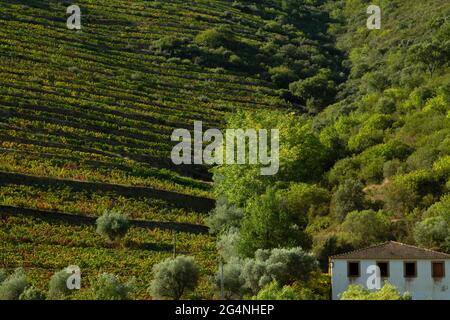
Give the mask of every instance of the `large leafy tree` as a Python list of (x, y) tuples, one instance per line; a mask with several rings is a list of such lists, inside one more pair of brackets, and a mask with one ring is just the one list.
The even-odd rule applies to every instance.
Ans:
[(337, 190), (333, 196), (333, 202), (334, 212), (337, 219), (341, 221), (345, 218), (348, 213), (355, 210), (359, 210), (363, 209), (364, 205), (364, 198), (365, 196), (362, 183), (357, 180), (351, 179), (347, 179), (344, 183), (339, 186)]
[(287, 206), (282, 203), (280, 195), (276, 193), (272, 188), (266, 194), (256, 197), (249, 202), (247, 207), (245, 216), (242, 222), (238, 247), (241, 254), (248, 256), (252, 256), (257, 249), (268, 249), (282, 247), (292, 247), (296, 246), (309, 247), (310, 245), (309, 239), (303, 230), (306, 225), (304, 221), (299, 220), (291, 210)]
[(108, 273), (104, 273), (99, 275), (96, 282), (93, 284), (92, 289), (95, 295), (98, 300), (126, 300), (130, 299), (130, 294), (134, 291), (134, 287), (132, 282), (122, 283), (117, 276)]
[(427, 218), (417, 224), (414, 230), (414, 238), (418, 244), (430, 249), (439, 250), (450, 251), (450, 226), (448, 222), (444, 217), (440, 216), (433, 217)]
[(222, 165), (214, 170), (215, 191), (218, 196), (224, 196), (232, 204), (243, 207), (247, 201), (255, 195), (263, 194), (267, 188), (281, 182), (287, 182), (314, 181), (319, 180), (325, 170), (325, 165), (329, 150), (323, 145), (306, 120), (294, 114), (280, 111), (240, 111), (228, 117), (227, 128), (240, 128), (245, 129), (249, 128), (260, 129), (278, 129), (280, 145), (279, 156), (279, 172), (273, 176), (261, 176), (261, 165)]

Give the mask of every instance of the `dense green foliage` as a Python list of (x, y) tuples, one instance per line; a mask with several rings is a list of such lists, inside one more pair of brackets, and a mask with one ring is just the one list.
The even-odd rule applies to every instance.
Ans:
[(114, 274), (102, 273), (98, 278), (94, 284), (92, 285), (92, 289), (97, 300), (126, 300), (130, 299), (130, 296), (134, 289), (132, 282), (122, 283)]
[(114, 211), (105, 211), (103, 215), (96, 220), (97, 230), (96, 228), (97, 233), (105, 237), (110, 241), (115, 241), (120, 239), (125, 236), (130, 226), (128, 218), (120, 212)]
[(238, 249), (243, 255), (251, 256), (257, 249), (269, 249), (279, 247), (292, 247), (298, 245), (304, 247), (308, 247), (308, 239), (302, 231), (306, 225), (304, 221), (295, 215), (295, 212), (291, 212), (282, 202), (282, 197), (278, 196), (270, 189), (268, 193), (249, 202), (246, 208), (246, 216), (243, 218), (240, 231), (240, 237), (238, 245)]
[(379, 290), (371, 291), (359, 285), (350, 285), (348, 289), (341, 295), (341, 300), (410, 300), (411, 298), (407, 292), (403, 294), (399, 293), (396, 287), (389, 283), (385, 283), (383, 287)]
[(32, 286), (30, 286), (22, 292), (19, 297), (19, 300), (45, 300), (46, 298), (46, 296), (44, 292)]
[(21, 295), (26, 289), (28, 285), (28, 281), (26, 277), (25, 270), (22, 268), (17, 268), (16, 270), (2, 281), (0, 285), (0, 300), (18, 300)]

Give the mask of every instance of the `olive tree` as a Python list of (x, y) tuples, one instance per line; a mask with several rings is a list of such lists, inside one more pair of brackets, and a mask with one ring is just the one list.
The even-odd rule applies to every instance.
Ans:
[[(261, 290), (275, 281), (278, 285), (282, 287), (291, 285), (295, 283), (304, 285), (310, 280), (312, 275), (318, 270), (318, 263), (312, 255), (298, 247), (296, 248), (280, 248), (268, 250), (256, 250), (254, 258), (243, 259), (238, 257), (233, 257), (227, 261), (223, 269), (223, 274), (225, 298), (241, 298), (246, 294), (255, 295)], [(220, 269), (216, 276), (216, 284), (220, 286)], [(305, 290), (302, 294), (306, 294)]]
[(154, 266), (152, 271), (153, 275), (153, 279), (148, 290), (150, 294), (158, 298), (167, 298), (175, 300), (179, 300), (186, 291), (192, 291), (196, 288), (199, 278), (199, 269), (193, 257), (179, 256), (174, 259), (170, 258)]
[(96, 281), (92, 286), (92, 289), (97, 300), (126, 300), (130, 299), (130, 295), (134, 290), (134, 286), (132, 282), (123, 283), (119, 280), (117, 276), (108, 273), (104, 273), (99, 275)]
[(129, 220), (125, 215), (118, 211), (112, 210), (105, 210), (102, 216), (98, 218), (96, 222), (97, 228), (96, 230), (98, 234), (102, 235), (110, 241), (117, 241), (125, 236), (130, 226)]
[(8, 276), (7, 272), (4, 269), (0, 269), (0, 286), (1, 284)]
[[(281, 286), (290, 285), (296, 282), (306, 283), (310, 278), (312, 273), (318, 270), (318, 263), (312, 255), (298, 247), (296, 248), (280, 248), (269, 250), (257, 250), (254, 258), (245, 259), (241, 266), (240, 275), (244, 291), (253, 294), (255, 294), (275, 280)], [(240, 264), (235, 264), (236, 268)]]
[(23, 268), (17, 268), (13, 273), (4, 279), (0, 286), (0, 300), (15, 300), (19, 299), (20, 295), (24, 292), (28, 285), (28, 283), (25, 272)]
[(224, 199), (219, 198), (216, 205), (215, 209), (211, 213), (206, 222), (210, 229), (210, 233), (216, 233), (222, 230), (230, 228), (236, 228), (240, 226), (240, 223), (243, 217), (243, 213), (241, 209), (234, 205), (228, 205)]

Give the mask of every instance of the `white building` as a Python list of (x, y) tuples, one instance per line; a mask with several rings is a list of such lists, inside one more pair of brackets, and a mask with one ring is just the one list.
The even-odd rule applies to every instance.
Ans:
[(442, 253), (396, 242), (391, 241), (386, 243), (330, 257), (330, 270), (332, 285), (332, 299), (335, 300), (339, 299), (340, 294), (345, 291), (350, 284), (359, 284), (367, 288), (367, 279), (374, 273), (367, 273), (368, 267), (376, 265), (380, 268), (382, 286), (386, 280), (398, 288), (401, 293), (409, 292), (414, 300), (450, 300), (450, 254)]

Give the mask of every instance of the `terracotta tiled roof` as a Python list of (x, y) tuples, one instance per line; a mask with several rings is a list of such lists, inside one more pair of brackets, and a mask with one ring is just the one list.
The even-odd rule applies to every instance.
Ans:
[(381, 244), (337, 255), (330, 257), (333, 259), (427, 259), (431, 260), (450, 259), (450, 254), (443, 253), (410, 245), (400, 243), (391, 241)]

